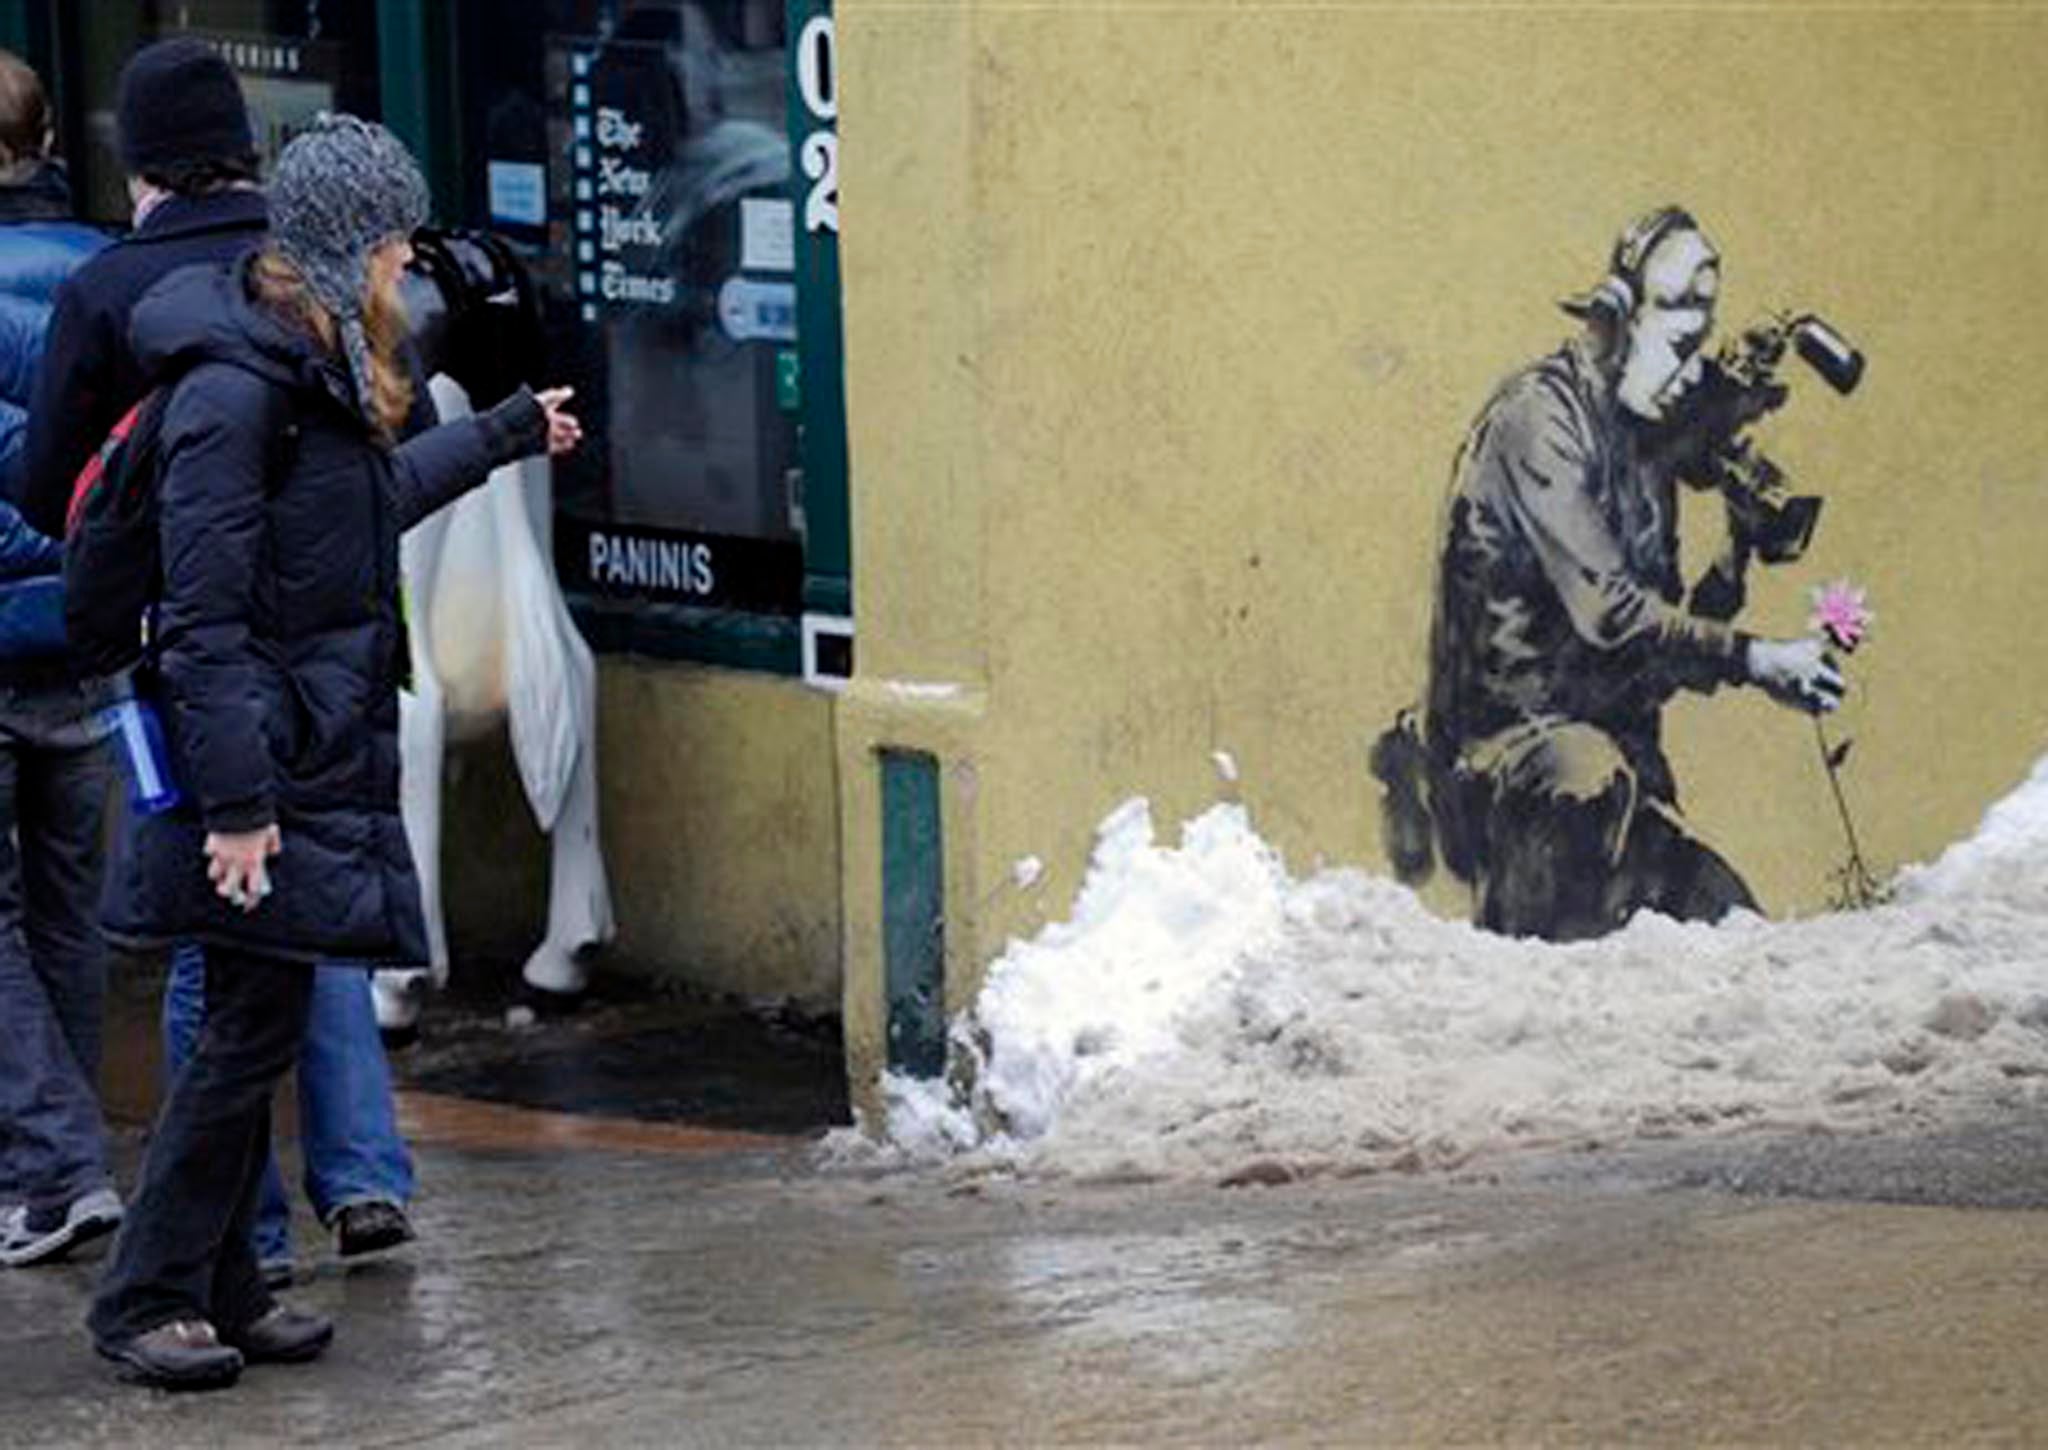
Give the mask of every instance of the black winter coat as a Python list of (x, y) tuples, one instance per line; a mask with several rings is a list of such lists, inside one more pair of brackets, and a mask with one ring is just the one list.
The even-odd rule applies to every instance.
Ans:
[[(154, 375), (176, 379), (164, 421), (161, 537), (165, 577), (158, 632), (159, 666), (140, 686), (162, 713), (173, 776), (187, 800), (171, 813), (128, 821), (109, 871), (105, 923), (115, 937), (143, 943), (190, 936), (288, 957), (416, 964), (427, 957), (417, 883), (399, 812), (398, 690), (406, 662), (399, 598), (400, 532), (486, 478), (493, 467), (544, 447), (545, 413), (526, 389), (488, 413), (428, 430), (393, 448), (376, 439), (343, 365), (249, 297), (247, 258), (227, 268), (192, 268), (168, 278), (135, 309), (136, 353)], [(202, 839), (208, 830), (245, 831), (277, 823), (283, 851), (269, 863), (274, 892), (247, 914), (218, 898), (207, 878)]]
[(140, 299), (171, 272), (200, 263), (221, 264), (249, 250), (267, 234), (268, 218), (266, 199), (254, 190), (231, 190), (200, 197), (169, 197), (152, 210), (138, 229), (84, 262), (58, 289), (36, 380), (19, 478), (10, 481), (14, 500), (34, 528), (61, 537), (71, 489), (80, 468), (99, 447), (110, 429), (147, 389), (143, 368), (130, 345), (131, 314)]

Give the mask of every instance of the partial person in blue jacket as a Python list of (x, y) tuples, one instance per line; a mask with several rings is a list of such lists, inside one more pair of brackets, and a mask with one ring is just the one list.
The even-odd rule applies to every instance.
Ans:
[[(124, 68), (117, 93), (116, 138), (134, 205), (134, 231), (94, 258), (59, 294), (19, 479), (9, 486), (33, 525), (59, 532), (76, 474), (119, 418), (142, 397), (152, 382), (131, 342), (132, 317), (141, 298), (170, 274), (194, 265), (221, 266), (257, 248), (269, 235), (269, 207), (261, 189), (254, 134), (238, 80), (213, 45), (181, 35), (143, 47)], [(414, 1188), (413, 1164), (396, 1122), (391, 1076), (377, 1027), (367, 971), (359, 964), (321, 966), (296, 1081), (307, 1197), (344, 1258), (391, 1248), (414, 1237), (405, 1210)], [(174, 1075), (193, 1054), (207, 1013), (206, 952), (189, 939), (174, 946), (162, 1014), (167, 1066)], [(279, 1288), (292, 1278), (291, 1208), (273, 1155), (268, 1165), (253, 1233), (266, 1281)]]
[[(58, 543), (28, 526), (10, 504), (0, 509), (0, 1263), (14, 1268), (53, 1260), (118, 1226), (123, 1207), (112, 1187), (98, 1090), (107, 957), (96, 914), (101, 871), (100, 828), (110, 777), (100, 713), (110, 698), (103, 682), (75, 679), (64, 658)], [(0, 480), (15, 481), (54, 297), (72, 271), (106, 244), (103, 235), (73, 220), (63, 168), (51, 156), (53, 133), (45, 92), (34, 72), (14, 55), (0, 51)]]
[[(54, 139), (46, 97), (35, 72), (13, 55), (0, 51), (0, 186), (0, 494), (15, 495), (28, 429), (29, 410), (58, 289), (76, 267), (108, 244), (103, 232), (75, 220), (66, 170), (50, 152)], [(62, 624), (55, 579), (63, 555), (60, 541), (28, 525), (14, 505), (0, 498), (0, 658), (46, 658), (62, 651)], [(24, 588), (13, 587), (33, 578), (44, 582)]]

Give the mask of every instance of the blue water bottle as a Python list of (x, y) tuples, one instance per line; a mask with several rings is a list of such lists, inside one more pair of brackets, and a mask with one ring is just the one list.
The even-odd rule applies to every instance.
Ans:
[(128, 782), (128, 795), (131, 808), (139, 815), (158, 815), (173, 808), (183, 799), (170, 771), (168, 755), (161, 724), (152, 705), (145, 700), (129, 697), (107, 708), (103, 715), (115, 737)]

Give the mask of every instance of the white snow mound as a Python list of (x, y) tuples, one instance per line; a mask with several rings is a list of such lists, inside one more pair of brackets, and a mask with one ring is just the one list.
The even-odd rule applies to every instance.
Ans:
[(1855, 1130), (1926, 1123), (2043, 1100), (2048, 1073), (2048, 761), (1965, 842), (1900, 877), (1893, 902), (1873, 909), (1776, 924), (1745, 913), (1713, 927), (1646, 915), (1601, 941), (1567, 945), (1500, 938), (1432, 915), (1407, 888), (1348, 869), (1293, 880), (1238, 805), (1219, 805), (1186, 825), (1178, 847), (1158, 844), (1146, 802), (1129, 800), (1105, 821), (1072, 919), (1008, 947), (951, 1033), (955, 1071), (947, 1081), (885, 1080), (886, 1122), (875, 1137), (850, 1129), (828, 1140), (827, 1156), (1087, 1177), (1310, 1174), (1452, 1163), (1502, 1147), (1712, 1132), (1757, 1125)]

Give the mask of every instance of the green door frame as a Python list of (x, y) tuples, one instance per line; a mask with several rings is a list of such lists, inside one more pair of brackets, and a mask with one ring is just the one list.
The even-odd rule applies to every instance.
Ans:
[(433, 77), (453, 73), (456, 61), (450, 5), (437, 0), (377, 0), (377, 29), (382, 122), (403, 140), (420, 162), (440, 217), (456, 216), (462, 200), (458, 166), (458, 116), (454, 86), (433, 84)]
[(852, 611), (839, 243), (837, 95), (832, 56), (833, 0), (787, 0), (791, 56), (788, 110), (792, 149), (792, 195), (796, 242), (805, 501), (807, 527), (805, 609), (843, 615)]

